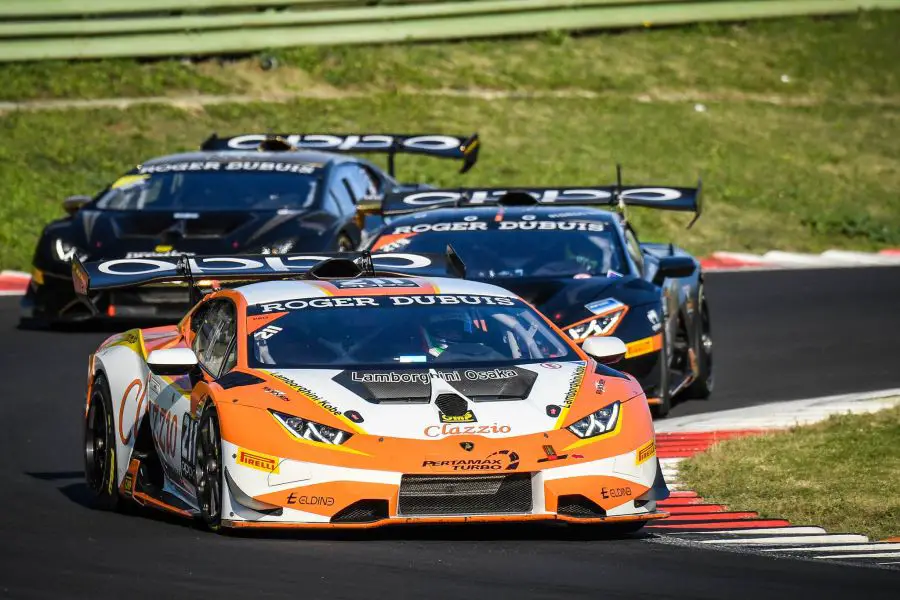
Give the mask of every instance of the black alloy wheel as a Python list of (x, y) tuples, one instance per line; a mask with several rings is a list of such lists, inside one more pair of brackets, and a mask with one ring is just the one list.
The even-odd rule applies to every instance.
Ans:
[(712, 393), (714, 388), (713, 357), (713, 343), (711, 335), (711, 321), (703, 287), (701, 286), (699, 293), (700, 327), (699, 335), (698, 370), (697, 378), (686, 390), (686, 397), (697, 399), (708, 399)]
[(665, 327), (662, 328), (662, 342), (659, 354), (658, 362), (659, 374), (657, 390), (658, 404), (650, 405), (651, 415), (655, 418), (662, 418), (666, 417), (671, 409), (670, 376), (671, 364), (669, 342)]
[(196, 444), (195, 474), (197, 502), (204, 522), (210, 530), (216, 531), (221, 527), (222, 509), (222, 483), (223, 479), (221, 453), (221, 441), (218, 418), (213, 403), (208, 403), (201, 416)]
[(98, 508), (106, 510), (114, 510), (118, 507), (119, 496), (115, 450), (116, 446), (115, 433), (108, 387), (105, 377), (101, 374), (96, 377), (92, 386), (84, 432), (84, 459), (86, 484), (92, 495), (93, 504)]

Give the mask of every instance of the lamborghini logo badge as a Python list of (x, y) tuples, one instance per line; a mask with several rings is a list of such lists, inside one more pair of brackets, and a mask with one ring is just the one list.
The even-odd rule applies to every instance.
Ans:
[(463, 450), (468, 451), (472, 451), (474, 448), (474, 443), (470, 442), (461, 442), (460, 445)]

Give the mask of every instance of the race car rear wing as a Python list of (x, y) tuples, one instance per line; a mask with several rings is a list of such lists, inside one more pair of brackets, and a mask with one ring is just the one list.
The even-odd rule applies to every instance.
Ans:
[(702, 208), (701, 200), (702, 182), (698, 180), (697, 186), (693, 188), (659, 187), (655, 186), (596, 186), (541, 188), (473, 188), (437, 189), (402, 192), (386, 195), (380, 210), (386, 217), (433, 209), (487, 206), (494, 205), (509, 206), (540, 205), (617, 207), (621, 209), (630, 206), (655, 208), (665, 210), (693, 212), (695, 216), (688, 227), (692, 226), (700, 216)]
[(193, 303), (202, 297), (200, 282), (233, 282), (250, 283), (258, 281), (286, 279), (349, 279), (365, 277), (447, 276), (465, 278), (465, 266), (452, 248), (448, 246), (445, 255), (430, 254), (388, 253), (372, 255), (368, 251), (356, 252), (270, 255), (193, 256), (116, 259), (83, 263), (76, 257), (72, 262), (72, 277), (76, 295), (92, 309), (96, 309), (90, 299), (92, 293), (98, 291), (163, 283), (186, 283), (190, 286)]
[(397, 154), (415, 154), (463, 161), (460, 173), (465, 173), (476, 164), (480, 147), (480, 143), (477, 132), (468, 137), (437, 134), (313, 134), (291, 133), (263, 134), (256, 133), (221, 138), (214, 132), (201, 146), (203, 151), (256, 150), (283, 151), (316, 150), (328, 152), (365, 153), (382, 153), (388, 155), (388, 171), (394, 177), (394, 159)]

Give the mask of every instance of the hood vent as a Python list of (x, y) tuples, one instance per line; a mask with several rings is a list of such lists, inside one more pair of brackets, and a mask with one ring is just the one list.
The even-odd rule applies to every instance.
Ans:
[(468, 404), (466, 400), (457, 394), (440, 394), (436, 399), (435, 403), (443, 415), (448, 416), (462, 417), (466, 415), (468, 411)]

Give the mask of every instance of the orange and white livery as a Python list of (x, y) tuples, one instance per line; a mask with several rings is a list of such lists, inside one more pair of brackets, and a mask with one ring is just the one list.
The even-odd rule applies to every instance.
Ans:
[[(374, 265), (366, 254), (363, 260), (317, 256), (301, 271), (271, 270), (272, 260), (262, 257), (184, 260), (173, 266), (162, 260), (75, 265), (76, 287), (83, 296), (115, 285), (138, 285), (151, 279), (243, 279), (255, 282), (206, 294), (178, 325), (130, 331), (110, 338), (90, 357), (85, 415), (86, 478), (100, 505), (110, 508), (129, 500), (203, 520), (211, 527), (369, 527), (401, 523), (552, 520), (607, 524), (635, 530), (649, 520), (666, 516), (656, 504), (669, 495), (656, 458), (652, 421), (645, 396), (634, 378), (605, 366), (626, 352), (616, 338), (595, 338), (577, 346), (522, 299), (496, 286), (445, 277), (418, 277), (413, 274), (428, 258), (404, 254), (408, 269)], [(238, 277), (241, 267), (253, 272)]]

